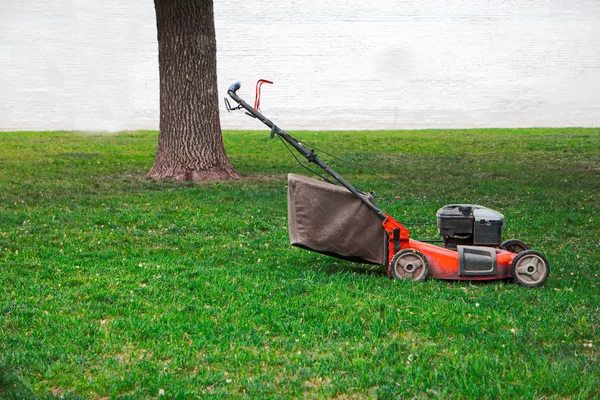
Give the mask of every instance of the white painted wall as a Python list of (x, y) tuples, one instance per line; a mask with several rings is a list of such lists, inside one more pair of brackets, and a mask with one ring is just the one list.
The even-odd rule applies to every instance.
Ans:
[[(276, 83), (263, 89), (262, 110), (285, 129), (374, 129), (559, 126), (600, 126), (600, 0), (490, 0), (486, 1), (432, 0), (395, 0), (327, 2), (319, 0), (275, 1), (214, 0), (217, 33), (219, 90), (222, 98), (232, 80), (242, 81), (241, 96), (253, 101), (255, 79), (268, 78)], [(53, 0), (0, 0), (0, 130), (51, 130), (56, 129), (109, 130), (158, 128), (158, 77), (156, 31), (153, 4), (151, 0)], [(228, 114), (222, 110), (222, 126), (227, 129), (263, 129), (261, 124), (240, 113)]]

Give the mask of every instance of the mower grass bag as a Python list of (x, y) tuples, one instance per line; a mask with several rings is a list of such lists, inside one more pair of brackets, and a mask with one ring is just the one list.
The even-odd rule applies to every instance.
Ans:
[[(385, 234), (381, 218), (372, 210), (346, 188), (295, 174), (288, 174), (288, 218), (289, 232), (291, 245), (324, 254), (356, 262), (378, 264), (385, 265)], [(364, 196), (372, 201), (371, 195)]]

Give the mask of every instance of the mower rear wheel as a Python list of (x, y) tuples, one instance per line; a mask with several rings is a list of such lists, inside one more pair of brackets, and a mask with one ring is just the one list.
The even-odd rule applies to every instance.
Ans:
[(427, 278), (429, 267), (428, 261), (422, 253), (413, 249), (404, 249), (395, 254), (390, 264), (392, 276), (397, 279), (403, 280), (422, 281)]
[(500, 248), (517, 254), (524, 251), (529, 250), (529, 246), (527, 244), (520, 240), (514, 239), (510, 239), (505, 241), (500, 245)]
[(536, 287), (542, 285), (546, 280), (549, 274), (550, 268), (549, 264), (546, 258), (542, 253), (532, 250), (527, 250), (519, 253), (513, 260), (511, 267), (511, 273), (516, 282), (527, 287)]

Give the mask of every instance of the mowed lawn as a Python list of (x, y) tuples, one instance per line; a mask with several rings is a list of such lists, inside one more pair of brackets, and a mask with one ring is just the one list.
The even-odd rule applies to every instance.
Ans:
[(146, 179), (156, 151), (157, 133), (0, 132), (0, 398), (356, 398), (600, 398), (600, 129), (508, 129), (436, 131), (294, 132), (300, 140), (376, 171), (395, 185), (334, 160), (331, 164), (360, 189), (377, 192), (380, 208), (408, 225), (414, 238), (436, 238), (435, 211), (446, 203), (478, 203), (503, 212), (507, 221), (503, 239), (519, 238), (547, 256), (552, 269), (545, 285), (532, 290), (507, 281), (485, 283), (430, 280), (420, 283), (389, 280), (383, 267), (354, 264), (288, 246), (286, 173), (305, 173), (278, 140), (269, 140), (269, 132), (224, 132), (225, 147), (242, 180), (205, 183), (154, 182)]

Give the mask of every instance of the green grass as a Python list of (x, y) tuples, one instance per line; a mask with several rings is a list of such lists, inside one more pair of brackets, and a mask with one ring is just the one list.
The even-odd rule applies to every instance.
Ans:
[[(145, 175), (152, 165), (157, 139), (157, 132), (126, 132), (112, 135), (69, 132), (0, 132), (0, 398), (156, 398), (163, 391), (166, 398), (250, 397), (262, 398), (600, 398), (599, 336), (600, 312), (600, 129), (559, 129), (521, 129), (296, 133), (297, 138), (367, 166), (399, 184), (393, 185), (336, 162), (331, 163), (361, 190), (376, 190), (380, 207), (403, 222), (435, 221), (435, 211), (444, 204), (463, 202), (482, 204), (506, 214), (505, 238), (519, 238), (548, 256), (552, 274), (543, 287), (531, 290), (509, 282), (475, 283), (432, 280), (421, 283), (390, 281), (382, 267), (354, 264), (289, 247), (286, 224), (286, 173), (304, 173), (278, 141), (268, 139), (268, 132), (225, 132), (224, 140), (231, 161), (244, 178), (238, 181), (200, 184), (147, 181)], [(435, 238), (435, 226), (413, 226), (413, 237)]]

